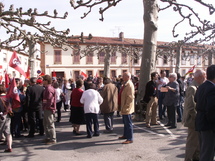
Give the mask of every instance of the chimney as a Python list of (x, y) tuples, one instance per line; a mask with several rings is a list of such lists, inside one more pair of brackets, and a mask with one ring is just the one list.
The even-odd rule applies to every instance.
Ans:
[(119, 36), (120, 41), (124, 41), (124, 32), (121, 32), (120, 31)]

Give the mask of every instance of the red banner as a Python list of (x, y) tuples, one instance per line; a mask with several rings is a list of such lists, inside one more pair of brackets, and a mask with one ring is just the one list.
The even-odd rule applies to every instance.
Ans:
[(17, 55), (15, 51), (14, 51), (9, 63), (9, 66), (13, 68), (19, 72), (25, 77), (26, 77), (26, 73), (24, 72), (20, 66), (21, 64), (21, 62)]

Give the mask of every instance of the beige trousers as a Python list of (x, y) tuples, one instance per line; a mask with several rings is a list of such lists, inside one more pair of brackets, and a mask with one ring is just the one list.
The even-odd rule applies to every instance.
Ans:
[(158, 101), (157, 97), (149, 97), (151, 98), (148, 104), (147, 103), (146, 118), (146, 124), (150, 124), (150, 123), (152, 124), (156, 124), (157, 122), (157, 113)]
[(56, 141), (56, 134), (54, 120), (54, 116), (52, 112), (53, 111), (48, 110), (44, 110), (44, 117), (43, 121), (44, 129), (46, 137), (46, 139), (50, 139), (50, 141)]

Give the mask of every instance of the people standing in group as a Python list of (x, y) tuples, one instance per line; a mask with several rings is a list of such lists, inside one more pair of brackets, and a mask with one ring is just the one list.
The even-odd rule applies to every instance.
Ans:
[(187, 83), (187, 87), (192, 83), (193, 79), (193, 73), (190, 73), (189, 76), (186, 81)]
[(6, 88), (2, 85), (0, 85), (0, 135), (4, 134), (5, 138), (6, 136), (7, 146), (8, 146), (6, 150), (3, 152), (12, 152), (12, 137), (10, 129), (11, 119), (8, 114), (12, 112), (11, 104), (9, 99), (10, 98), (6, 96)]
[(118, 91), (117, 87), (113, 84), (109, 78), (104, 78), (104, 86), (101, 92), (100, 93), (103, 99), (103, 103), (100, 106), (101, 113), (103, 114), (106, 131), (105, 129), (104, 133), (111, 133), (113, 130), (113, 115), (116, 110), (117, 112), (118, 100)]
[[(100, 92), (96, 91), (96, 85), (92, 83), (89, 84), (89, 89), (83, 92), (83, 94), (80, 100), (81, 103), (84, 104), (84, 109), (86, 121), (87, 134), (87, 138), (92, 138), (92, 136), (98, 136), (100, 135), (99, 128), (98, 118), (98, 114), (100, 110), (100, 107), (99, 107), (103, 101), (103, 99), (99, 93)], [(94, 124), (94, 132), (93, 134), (92, 128), (92, 124)]]
[(119, 139), (125, 139), (127, 140), (121, 143), (125, 144), (133, 143), (133, 131), (132, 118), (132, 114), (134, 111), (134, 96), (135, 92), (134, 90), (134, 86), (131, 80), (131, 73), (127, 72), (126, 72), (124, 73), (123, 74), (123, 85), (120, 90), (119, 95), (119, 99), (121, 102), (121, 111), (124, 127), (123, 136), (119, 137)]
[(197, 70), (194, 74), (194, 79), (193, 81), (187, 89), (186, 91), (186, 95), (184, 105), (183, 119), (182, 122), (186, 128), (187, 126), (188, 128), (188, 133), (186, 142), (185, 157), (185, 161), (199, 160), (199, 153), (200, 153), (198, 133), (199, 132), (195, 131), (195, 126), (196, 112), (197, 114), (196, 107), (196, 102), (194, 101), (194, 97), (199, 86), (200, 85), (205, 81), (206, 75), (205, 71), (201, 70)]
[(121, 95), (119, 95), (121, 87), (122, 89), (123, 83), (123, 79), (121, 78), (119, 78), (118, 77), (116, 86), (118, 90), (118, 104), (117, 117), (121, 117), (120, 113), (121, 109), (121, 98), (119, 96)]
[(176, 128), (177, 126), (177, 120), (176, 115), (177, 107), (179, 104), (179, 85), (177, 81), (177, 74), (175, 73), (170, 73), (169, 76), (169, 82), (166, 86), (168, 92), (166, 92), (163, 102), (163, 104), (167, 106), (167, 110), (168, 122), (165, 126), (170, 126), (169, 129)]
[(79, 79), (76, 82), (76, 88), (72, 91), (70, 103), (71, 103), (71, 107), (70, 122), (71, 122), (74, 129), (73, 132), (76, 135), (81, 135), (80, 130), (80, 125), (85, 124), (84, 107), (84, 106), (81, 102), (80, 104), (80, 100), (84, 91), (81, 89), (83, 85), (83, 80)]
[(61, 95), (63, 95), (63, 92), (61, 88), (59, 88), (59, 83), (58, 82), (54, 82), (53, 85), (54, 89), (55, 87), (56, 97), (56, 104), (57, 114), (57, 118), (56, 122), (60, 122), (61, 120), (61, 110), (62, 104)]
[(147, 82), (145, 90), (145, 94), (143, 100), (144, 101), (147, 103), (146, 116), (146, 127), (149, 128), (152, 126), (150, 125), (157, 125), (157, 107), (158, 103), (157, 94), (157, 85), (156, 81), (158, 80), (158, 74), (157, 72), (153, 72), (152, 74), (151, 72), (151, 81)]
[(195, 97), (197, 114), (196, 116), (195, 125), (196, 130), (199, 132), (200, 140), (199, 138), (200, 144), (200, 161), (212, 161), (214, 160), (215, 150), (214, 152), (215, 146), (215, 65), (212, 65), (207, 68), (206, 74), (207, 76), (207, 80), (202, 84), (197, 89)]
[(51, 84), (52, 83), (52, 79), (51, 76), (47, 75), (46, 75), (44, 76), (43, 77), (43, 84), (45, 87), (45, 89), (43, 93), (43, 105), (44, 117), (43, 122), (45, 133), (45, 137), (46, 137), (44, 141), (47, 144), (55, 144), (56, 142), (56, 134), (54, 120), (54, 114), (56, 110), (56, 94), (55, 90)]
[(35, 133), (36, 123), (36, 119), (40, 120), (39, 121), (39, 133), (41, 136), (44, 135), (43, 119), (42, 108), (42, 103), (43, 97), (44, 87), (41, 86), (37, 84), (36, 85), (37, 79), (36, 77), (32, 77), (31, 79), (30, 77), (30, 86), (27, 87), (26, 94), (26, 106), (28, 117), (28, 121), (30, 129), (29, 132), (28, 136), (25, 136), (30, 138), (33, 137), (34, 137)]
[(161, 70), (160, 75), (160, 76), (157, 81), (158, 87), (157, 86), (158, 92), (158, 104), (159, 108), (158, 109), (159, 115), (159, 119), (162, 120), (164, 116), (165, 117), (166, 117), (165, 113), (166, 111), (166, 107), (167, 106), (163, 105), (163, 100), (165, 96), (165, 92), (161, 92), (160, 90), (162, 86), (163, 87), (166, 86), (169, 81), (169, 80), (166, 76), (166, 72), (165, 70)]

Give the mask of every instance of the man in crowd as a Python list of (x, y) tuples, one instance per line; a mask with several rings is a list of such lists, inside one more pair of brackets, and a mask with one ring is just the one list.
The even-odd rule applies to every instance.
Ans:
[(152, 74), (151, 72), (151, 81), (150, 81), (146, 84), (146, 88), (145, 93), (143, 100), (147, 103), (146, 116), (146, 127), (149, 128), (151, 127), (150, 124), (155, 125), (157, 124), (157, 107), (158, 103), (157, 94), (157, 86), (156, 82), (158, 79), (158, 74), (157, 72), (153, 72)]
[(104, 83), (105, 85), (101, 92), (101, 96), (103, 97), (103, 102), (100, 107), (101, 111), (102, 115), (103, 113), (106, 130), (103, 132), (107, 133), (111, 133), (113, 130), (113, 115), (116, 110), (117, 110), (118, 102), (118, 91), (117, 87), (113, 84), (109, 78), (104, 78)]
[(215, 141), (215, 65), (212, 65), (207, 68), (207, 79), (202, 85), (201, 84), (197, 90), (195, 97), (197, 114), (196, 117), (196, 130), (199, 131), (200, 137), (200, 161), (213, 161), (214, 157)]
[(42, 104), (43, 94), (44, 88), (41, 86), (36, 84), (37, 80), (37, 78), (36, 77), (32, 77), (31, 79), (30, 77), (30, 86), (28, 86), (26, 93), (26, 103), (28, 116), (28, 120), (30, 128), (28, 136), (25, 136), (30, 138), (33, 137), (34, 137), (36, 125), (36, 119), (40, 120), (39, 121), (39, 133), (40, 135), (44, 135), (43, 119), (42, 114)]
[(133, 143), (133, 130), (132, 119), (132, 115), (131, 115), (134, 111), (134, 95), (135, 91), (134, 90), (134, 86), (131, 80), (131, 73), (127, 72), (126, 72), (124, 73), (123, 74), (123, 85), (120, 90), (119, 95), (121, 103), (121, 112), (123, 120), (124, 125), (124, 129), (123, 136), (119, 137), (119, 139), (125, 139), (127, 140), (121, 143), (125, 144)]
[(46, 138), (45, 138), (44, 142), (47, 144), (55, 144), (56, 142), (56, 134), (54, 122), (54, 114), (56, 110), (56, 94), (55, 89), (52, 87), (51, 82), (52, 84), (52, 80), (51, 76), (47, 75), (46, 74), (43, 78), (43, 84), (45, 87), (45, 89), (43, 93), (43, 103), (44, 117), (43, 122), (45, 133)]
[(194, 97), (197, 89), (199, 85), (203, 83), (205, 80), (206, 74), (205, 72), (201, 70), (197, 70), (194, 74), (194, 79), (193, 81), (187, 89), (186, 92), (186, 96), (184, 105), (183, 122), (185, 127), (188, 127), (188, 134), (186, 143), (185, 156), (185, 161), (198, 160), (199, 160), (199, 146), (198, 133), (199, 132), (195, 131), (195, 120), (197, 111), (196, 110), (196, 104), (194, 100)]

